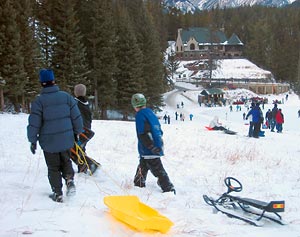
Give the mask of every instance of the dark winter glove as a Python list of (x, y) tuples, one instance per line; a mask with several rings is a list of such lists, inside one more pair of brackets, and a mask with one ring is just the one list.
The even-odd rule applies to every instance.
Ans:
[(74, 133), (74, 139), (76, 143), (79, 141), (79, 135)]
[(157, 147), (152, 146), (154, 147), (150, 148), (151, 152), (155, 155), (160, 155), (161, 149)]
[(32, 153), (32, 154), (36, 154), (35, 153), (37, 147), (35, 143), (31, 143), (30, 148), (30, 149)]

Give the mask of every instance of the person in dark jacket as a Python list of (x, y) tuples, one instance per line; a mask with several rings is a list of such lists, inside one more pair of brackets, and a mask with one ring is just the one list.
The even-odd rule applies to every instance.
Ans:
[[(78, 84), (74, 86), (74, 91), (75, 99), (76, 101), (82, 117), (83, 121), (84, 130), (91, 130), (92, 120), (92, 113), (89, 106), (89, 103), (86, 97), (86, 86), (82, 84)], [(92, 174), (95, 172), (100, 164), (85, 154), (85, 158), (86, 162), (78, 162), (78, 158), (77, 156), (74, 160), (72, 157), (72, 160), (77, 164), (79, 173), (82, 172), (87, 173), (88, 168), (90, 170)], [(81, 147), (84, 152), (86, 151), (85, 145), (82, 144)]]
[(81, 113), (81, 114), (83, 121), (83, 126), (86, 128), (91, 129), (92, 119), (92, 113), (89, 106), (89, 103), (86, 97), (86, 86), (82, 84), (77, 84), (76, 86), (75, 84), (74, 91), (75, 99), (77, 102), (78, 107)]
[(73, 195), (76, 191), (74, 181), (74, 172), (70, 158), (70, 148), (73, 147), (75, 137), (82, 132), (83, 128), (82, 118), (76, 102), (72, 96), (64, 91), (60, 91), (59, 87), (55, 83), (54, 74), (52, 70), (48, 69), (42, 69), (39, 74), (39, 79), (43, 88), (42, 87), (41, 93), (31, 104), (31, 112), (28, 120), (27, 133), (28, 140), (31, 144), (30, 149), (33, 154), (35, 154), (38, 141), (44, 153), (44, 155), (48, 169), (48, 179), (53, 192), (49, 197), (54, 201), (59, 202), (63, 202), (62, 179), (64, 179), (67, 187), (67, 195)]
[(274, 129), (276, 125), (276, 115), (278, 111), (278, 108), (276, 103), (275, 103), (273, 108), (271, 112), (272, 113), (271, 126), (271, 132), (274, 132)]
[(137, 94), (132, 95), (131, 103), (136, 112), (135, 120), (136, 126), (136, 130), (138, 141), (139, 163), (134, 179), (134, 185), (140, 187), (145, 187), (146, 179), (148, 171), (149, 169), (154, 176), (158, 178), (157, 184), (160, 186), (163, 192), (174, 192), (175, 195), (175, 189), (169, 178), (167, 173), (164, 168), (161, 161), (160, 157), (164, 155), (163, 148), (163, 142), (162, 137), (163, 133), (161, 129), (161, 126), (157, 117), (150, 108), (146, 108), (146, 99), (143, 94)]

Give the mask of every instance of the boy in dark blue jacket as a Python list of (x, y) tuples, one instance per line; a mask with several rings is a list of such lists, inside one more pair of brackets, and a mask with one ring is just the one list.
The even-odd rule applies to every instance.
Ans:
[(70, 149), (74, 144), (74, 134), (75, 137), (83, 131), (83, 124), (81, 115), (76, 102), (72, 96), (64, 91), (60, 91), (58, 86), (55, 83), (53, 71), (48, 69), (41, 69), (39, 76), (40, 82), (43, 87), (41, 94), (31, 103), (31, 113), (29, 117), (29, 124), (27, 128), (27, 135), (28, 139), (31, 144), (30, 149), (34, 155), (38, 141), (43, 151), (48, 169), (48, 177), (53, 193), (49, 197), (54, 201), (59, 202), (63, 202), (62, 182), (64, 178), (67, 186), (67, 195), (75, 194), (74, 176), (74, 172), (70, 158)]
[(158, 119), (151, 109), (146, 107), (146, 99), (143, 94), (134, 94), (131, 99), (131, 103), (136, 112), (136, 129), (138, 140), (138, 150), (140, 158), (139, 164), (134, 178), (134, 185), (140, 187), (145, 187), (146, 178), (149, 169), (153, 175), (158, 178), (157, 184), (161, 187), (163, 192), (168, 192), (172, 191), (175, 195), (175, 190), (173, 185), (170, 180), (167, 173), (164, 168), (161, 161), (160, 157), (164, 155), (163, 150), (163, 142), (162, 137), (163, 133)]

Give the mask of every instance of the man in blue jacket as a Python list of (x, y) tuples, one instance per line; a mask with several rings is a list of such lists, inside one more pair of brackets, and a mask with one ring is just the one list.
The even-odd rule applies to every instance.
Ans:
[(62, 182), (62, 178), (65, 180), (67, 188), (67, 195), (71, 195), (75, 193), (74, 176), (74, 172), (70, 158), (70, 149), (74, 144), (74, 139), (83, 131), (83, 124), (81, 115), (76, 102), (72, 96), (64, 91), (60, 91), (58, 86), (55, 83), (54, 74), (52, 70), (46, 69), (42, 69), (39, 75), (39, 79), (42, 86), (41, 94), (31, 103), (31, 113), (29, 117), (29, 123), (27, 129), (27, 135), (28, 139), (31, 144), (30, 149), (33, 154), (35, 154), (37, 140), (43, 151), (48, 169), (48, 179), (53, 192), (49, 197), (54, 201), (59, 202), (63, 202)]
[[(259, 103), (256, 103), (254, 106), (254, 103), (251, 109), (248, 113), (246, 117), (247, 120), (249, 116), (252, 116), (252, 124), (254, 129), (253, 132), (252, 136), (255, 138), (259, 138), (259, 135), (261, 124), (263, 120), (263, 116), (262, 112), (259, 107)], [(249, 133), (250, 135), (250, 132)]]
[(134, 185), (140, 187), (145, 187), (146, 178), (147, 176), (148, 170), (150, 170), (154, 176), (158, 178), (157, 184), (160, 186), (163, 192), (175, 192), (174, 187), (169, 178), (167, 173), (164, 168), (161, 161), (160, 157), (164, 155), (163, 150), (163, 142), (162, 137), (163, 133), (161, 129), (161, 126), (156, 116), (150, 108), (146, 108), (146, 99), (143, 94), (134, 94), (131, 99), (131, 103), (136, 112), (135, 120), (136, 122), (136, 129), (138, 140), (138, 150), (140, 158), (139, 164), (134, 178)]

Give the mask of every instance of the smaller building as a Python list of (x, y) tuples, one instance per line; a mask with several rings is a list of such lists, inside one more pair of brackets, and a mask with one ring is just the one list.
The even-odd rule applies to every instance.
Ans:
[(200, 104), (203, 103), (208, 106), (224, 105), (225, 100), (224, 97), (224, 92), (222, 89), (216, 88), (209, 88), (211, 89), (206, 89), (202, 90), (199, 96), (198, 95), (198, 100)]

